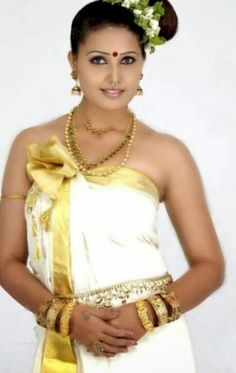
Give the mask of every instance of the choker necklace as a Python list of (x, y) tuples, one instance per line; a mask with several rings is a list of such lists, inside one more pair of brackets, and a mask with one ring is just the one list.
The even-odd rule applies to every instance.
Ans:
[(93, 134), (97, 136), (101, 136), (102, 134), (107, 132), (116, 130), (116, 127), (114, 126), (108, 128), (102, 129), (98, 129), (96, 128), (87, 120), (85, 124), (87, 130), (91, 132)]
[[(132, 122), (132, 126), (131, 133), (128, 133), (125, 137), (112, 152), (101, 160), (97, 162), (93, 163), (87, 161), (83, 156), (78, 143), (77, 139), (76, 130), (72, 126), (72, 122), (73, 116), (77, 108), (77, 106), (70, 111), (65, 128), (65, 140), (66, 146), (68, 150), (74, 159), (80, 171), (85, 174), (95, 176), (106, 176), (111, 174), (119, 169), (125, 165), (129, 157), (130, 153), (130, 149), (133, 142), (136, 129), (136, 119), (134, 113), (131, 113)], [(109, 170), (96, 172), (89, 170), (92, 168), (99, 167), (99, 164), (103, 163), (110, 158), (126, 144), (127, 142), (127, 148), (125, 156), (122, 162), (114, 167), (111, 167)]]

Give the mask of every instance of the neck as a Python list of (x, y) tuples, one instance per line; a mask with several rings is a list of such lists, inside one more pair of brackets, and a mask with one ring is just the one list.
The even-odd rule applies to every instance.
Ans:
[(89, 121), (92, 125), (98, 129), (105, 129), (113, 126), (117, 129), (115, 130), (123, 132), (126, 131), (130, 122), (130, 114), (131, 112), (127, 106), (120, 109), (115, 109), (107, 110), (90, 103), (83, 99), (79, 105), (78, 108), (76, 121), (74, 125), (78, 128), (82, 129), (85, 125), (86, 121)]

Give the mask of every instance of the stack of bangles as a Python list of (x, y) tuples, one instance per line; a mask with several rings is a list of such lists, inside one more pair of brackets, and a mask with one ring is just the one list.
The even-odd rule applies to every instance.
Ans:
[[(174, 292), (170, 290), (164, 285), (159, 293), (151, 296), (146, 299), (141, 299), (135, 302), (138, 315), (143, 326), (146, 331), (151, 332), (153, 331), (155, 327), (158, 327), (176, 320), (181, 316), (181, 311), (179, 302)], [(37, 323), (42, 326), (48, 329), (59, 333), (64, 337), (70, 335), (69, 324), (71, 316), (75, 306), (79, 304), (73, 297), (69, 299), (64, 299), (59, 296), (50, 296), (45, 304), (41, 305), (37, 313)], [(153, 325), (153, 324), (149, 317), (146, 302), (148, 302), (152, 307), (157, 317), (157, 325)]]
[[(170, 290), (166, 287), (163, 287), (159, 294), (152, 295), (146, 299), (137, 301), (136, 306), (139, 317), (143, 326), (146, 331), (151, 332), (153, 331), (155, 327), (158, 327), (176, 320), (182, 315), (181, 311), (180, 304), (174, 292)], [(153, 324), (149, 317), (148, 312), (146, 305), (146, 301), (151, 305), (154, 310), (157, 317), (157, 325), (153, 325)]]
[(72, 299), (68, 300), (64, 299), (60, 299), (59, 297), (55, 296), (50, 296), (46, 303), (41, 305), (37, 313), (36, 318), (37, 322), (40, 326), (44, 327), (49, 330), (52, 330), (60, 334), (64, 337), (69, 336), (70, 332), (69, 322), (73, 311), (77, 303)]

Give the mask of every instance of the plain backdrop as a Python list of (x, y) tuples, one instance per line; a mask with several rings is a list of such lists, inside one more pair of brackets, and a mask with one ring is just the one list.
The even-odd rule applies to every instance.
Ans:
[[(236, 149), (235, 145), (236, 137), (235, 123), (236, 115), (236, 68), (235, 27), (236, 2), (232, 0), (225, 2), (218, 0), (172, 0), (180, 20), (178, 35), (171, 42), (157, 49), (155, 54), (148, 56), (144, 69), (144, 77), (141, 82), (145, 95), (133, 98), (130, 105), (138, 117), (156, 130), (169, 133), (181, 139), (189, 148), (196, 161), (201, 173), (210, 211), (222, 246), (226, 261), (226, 276), (224, 285), (197, 307), (186, 314), (192, 340), (197, 366), (197, 373), (236, 373), (234, 358), (236, 342), (236, 326), (235, 319), (236, 309), (235, 294), (236, 280), (235, 269), (236, 263), (235, 236), (236, 209), (235, 194), (236, 186), (235, 171)], [(66, 56), (69, 49), (69, 38), (71, 22), (75, 14), (88, 1), (28, 0), (1, 0), (0, 8), (0, 176), (1, 180), (10, 145), (16, 134), (27, 127), (41, 123), (68, 112), (79, 100), (70, 95), (70, 90), (73, 85)], [(30, 373), (35, 352), (34, 320), (31, 313), (26, 310), (0, 287), (0, 371), (11, 373)], [(160, 246), (170, 271), (176, 280), (188, 267), (181, 247), (166, 212), (164, 204), (161, 204), (158, 219)]]

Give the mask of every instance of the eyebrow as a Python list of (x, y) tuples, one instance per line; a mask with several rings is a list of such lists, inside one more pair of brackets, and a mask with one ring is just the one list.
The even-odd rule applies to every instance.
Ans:
[[(88, 55), (92, 53), (96, 53), (95, 52), (107, 55), (112, 55), (109, 53), (97, 50), (94, 50), (89, 52), (85, 55)], [(126, 51), (128, 52), (120, 53), (120, 55), (124, 55), (130, 53), (134, 53), (138, 55), (138, 53), (134, 51)]]

